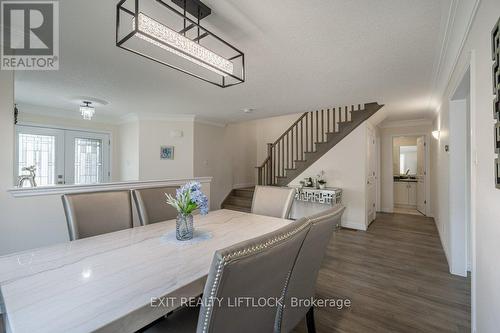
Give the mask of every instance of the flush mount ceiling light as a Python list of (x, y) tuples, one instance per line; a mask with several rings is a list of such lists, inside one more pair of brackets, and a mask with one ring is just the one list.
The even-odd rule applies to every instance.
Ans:
[(83, 101), (84, 105), (81, 105), (79, 109), (84, 120), (91, 120), (95, 113), (95, 109), (93, 106), (89, 105), (93, 103), (88, 101)]
[(129, 51), (220, 87), (227, 87), (245, 82), (245, 75), (244, 54), (240, 51), (199, 24), (200, 20), (211, 14), (211, 9), (198, 0), (121, 0), (117, 6), (116, 37), (116, 45)]

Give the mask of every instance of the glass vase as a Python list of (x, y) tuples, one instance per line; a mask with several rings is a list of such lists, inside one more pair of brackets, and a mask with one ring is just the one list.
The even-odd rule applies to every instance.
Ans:
[(182, 214), (178, 214), (176, 221), (176, 238), (181, 241), (189, 240), (193, 238), (194, 227), (193, 226), (193, 216), (190, 214), (186, 215)]

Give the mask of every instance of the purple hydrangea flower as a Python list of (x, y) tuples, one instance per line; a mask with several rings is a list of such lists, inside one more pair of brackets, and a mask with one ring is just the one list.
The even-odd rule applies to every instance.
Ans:
[(208, 214), (209, 209), (208, 204), (208, 199), (201, 189), (201, 184), (198, 182), (189, 182), (180, 188), (176, 190), (176, 197), (174, 198), (166, 193), (167, 199), (167, 203), (173, 206), (181, 213), (186, 215), (191, 214), (193, 210), (200, 209), (200, 213), (204, 215)]

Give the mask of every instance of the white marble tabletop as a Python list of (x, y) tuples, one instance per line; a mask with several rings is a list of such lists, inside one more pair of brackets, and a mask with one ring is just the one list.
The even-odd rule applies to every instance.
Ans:
[(171, 308), (151, 308), (150, 303), (152, 297), (170, 296), (175, 295), (188, 296), (191, 287), (202, 289), (204, 279), (208, 273), (214, 251), (273, 231), (291, 222), (286, 220), (226, 210), (210, 212), (207, 216), (195, 216), (195, 227), (211, 233), (211, 238), (201, 242), (185, 244), (161, 241), (161, 236), (175, 229), (175, 221), (169, 221), (112, 233), (0, 257), (0, 293), (10, 332), (15, 333), (32, 333), (129, 332), (133, 332), (167, 313)]

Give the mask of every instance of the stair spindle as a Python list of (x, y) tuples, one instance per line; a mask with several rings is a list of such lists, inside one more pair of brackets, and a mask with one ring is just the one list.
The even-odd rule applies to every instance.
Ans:
[(286, 169), (285, 160), (285, 136), (282, 141), (283, 146), (282, 147), (282, 171), (281, 169), (282, 173), (282, 176), (285, 176), (285, 167)]
[(332, 111), (333, 111), (332, 115), (333, 121), (333, 131), (335, 134), (337, 130), (336, 129), (336, 108), (333, 108)]
[(306, 151), (309, 151), (309, 137), (308, 132), (309, 134), (308, 124), (309, 114), (307, 114), (305, 118), (305, 122), (306, 138), (305, 136), (306, 142)]
[(298, 158), (299, 154), (299, 134), (298, 123), (295, 127), (296, 137), (295, 135), (296, 141), (295, 140), (296, 154), (296, 160), (300, 159)]
[(324, 140), (324, 111), (322, 108), (321, 113), (321, 142), (325, 141)]
[(327, 109), (327, 132), (330, 132), (330, 109)]
[(314, 151), (314, 111), (312, 111), (310, 112), (311, 118), (311, 150), (309, 151)]
[(280, 170), (280, 158), (281, 160), (280, 155), (281, 151), (280, 146), (281, 146), (280, 141), (278, 141), (277, 148), (277, 176), (279, 177), (281, 175)]
[(290, 169), (290, 132), (288, 132), (286, 136), (286, 168), (289, 169)]
[(319, 141), (319, 112), (317, 109), (316, 114), (316, 142), (314, 143), (318, 143)]
[(303, 135), (303, 123), (302, 119), (300, 123), (301, 133), (300, 137), (301, 142), (300, 146), (301, 148), (301, 153), (300, 157), (301, 156), (300, 160), (303, 160), (304, 159), (303, 155), (304, 157), (304, 147), (303, 142), (304, 144), (303, 140), (304, 136)]

